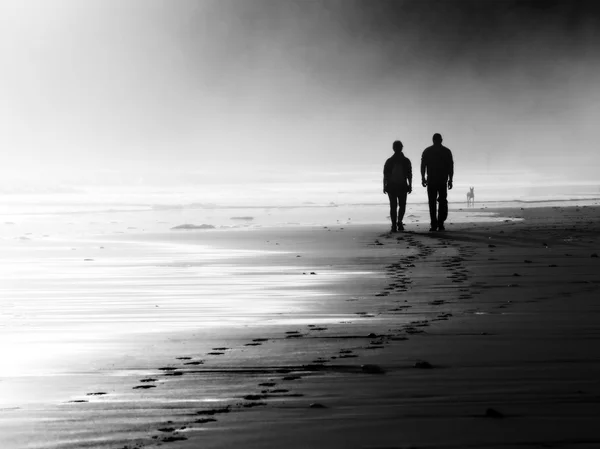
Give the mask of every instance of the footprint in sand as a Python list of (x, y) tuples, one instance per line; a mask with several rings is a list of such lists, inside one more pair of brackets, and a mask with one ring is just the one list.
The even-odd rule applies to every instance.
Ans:
[(156, 385), (139, 385), (132, 388), (132, 389), (136, 390), (137, 389), (147, 389), (156, 388)]
[(210, 409), (197, 411), (196, 414), (199, 415), (207, 415), (211, 416), (217, 414), (229, 413), (231, 410), (230, 406), (226, 406), (226, 407)]
[(293, 330), (295, 331), (287, 331), (285, 332), (286, 336), (285, 338), (300, 338), (304, 336), (299, 331)]
[(385, 371), (379, 366), (378, 365), (370, 364), (364, 364), (366, 365), (361, 365), (361, 368), (362, 372), (369, 374), (384, 374)]
[(414, 368), (421, 369), (432, 369), (433, 367), (429, 362), (425, 361), (417, 361), (413, 366)]
[(408, 337), (404, 336), (397, 335), (395, 336), (390, 337), (390, 340), (395, 341), (403, 341), (408, 340)]
[(329, 361), (323, 358), (319, 358), (314, 360), (310, 363), (315, 364), (323, 364), (328, 362)]
[(242, 405), (242, 407), (246, 408), (250, 408), (262, 406), (267, 406), (267, 404), (266, 402), (258, 401), (252, 401), (254, 402), (249, 402)]
[(201, 424), (203, 424), (211, 422), (215, 422), (218, 421), (214, 418), (201, 418), (196, 420), (195, 419), (194, 423)]
[(267, 396), (268, 395), (260, 394), (251, 394), (243, 396), (243, 399), (253, 401), (261, 400), (266, 398)]
[(187, 437), (180, 435), (173, 435), (162, 439), (161, 441), (164, 442), (170, 442), (183, 441), (188, 439)]
[(301, 379), (301, 376), (295, 375), (289, 375), (291, 376), (286, 376), (282, 377), (282, 380), (285, 381), (290, 381), (297, 380)]

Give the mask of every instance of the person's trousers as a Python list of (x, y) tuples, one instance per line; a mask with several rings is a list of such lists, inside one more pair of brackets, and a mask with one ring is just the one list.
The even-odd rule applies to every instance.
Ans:
[[(435, 228), (443, 225), (448, 215), (447, 188), (447, 181), (442, 181), (438, 182), (434, 181), (428, 181), (427, 189), (429, 204), (430, 218), (431, 226)], [(438, 205), (435, 203), (439, 203), (439, 211), (438, 209)]]
[(390, 215), (392, 227), (396, 228), (398, 223), (402, 224), (406, 209), (407, 195), (408, 191), (407, 188), (399, 188), (393, 187), (388, 189), (388, 196), (390, 204)]

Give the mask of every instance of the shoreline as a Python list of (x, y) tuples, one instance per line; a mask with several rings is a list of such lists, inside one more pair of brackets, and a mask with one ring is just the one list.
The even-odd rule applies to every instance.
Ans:
[[(572, 336), (576, 345), (598, 345), (590, 326), (581, 335), (575, 332), (577, 324), (590, 322), (592, 316), (578, 315), (577, 322), (561, 319), (562, 299), (552, 299), (560, 289), (580, 303), (581, 312), (596, 313), (590, 299), (598, 289), (594, 251), (598, 252), (598, 208), (534, 209), (512, 209), (506, 214), (524, 214), (524, 222), (463, 224), (451, 227), (447, 233), (383, 233), (374, 225), (334, 232), (339, 244), (353, 231), (363, 250), (323, 257), (323, 239), (312, 243), (317, 258), (325, 265), (343, 262), (374, 272), (382, 268), (384, 275), (367, 286), (358, 282), (325, 287), (339, 289), (320, 313), (340, 316), (323, 326), (313, 309), (321, 303), (312, 303), (313, 315), (295, 324), (288, 322), (261, 328), (257, 337), (249, 327), (214, 348), (206, 339), (179, 340), (155, 357), (144, 374), (157, 378), (156, 388), (131, 390), (109, 381), (112, 393), (88, 397), (88, 403), (63, 404), (57, 408), (58, 424), (70, 406), (82, 414), (78, 424), (83, 427), (93, 412), (126, 413), (132, 403), (146, 407), (159, 397), (158, 406), (144, 409), (143, 418), (111, 428), (111, 419), (81, 437), (109, 434), (94, 447), (153, 446), (161, 441), (173, 441), (170, 447), (229, 447), (233, 442), (259, 448), (284, 444), (296, 447), (355, 447), (403, 443), (442, 447), (464, 447), (482, 444), (506, 447), (539, 435), (539, 405), (532, 396), (527, 404), (516, 405), (500, 400), (497, 392), (519, 399), (531, 370), (519, 371), (532, 362), (518, 357), (534, 340), (536, 350), (545, 349), (538, 363), (551, 364), (555, 379), (568, 379), (585, 393), (560, 396), (573, 406), (597, 407), (589, 400), (600, 393), (590, 380), (600, 362), (576, 350), (589, 369), (580, 381), (543, 346), (539, 346), (529, 328), (536, 322), (526, 317), (544, 314), (540, 304), (551, 305), (548, 317), (568, 331), (557, 340), (543, 324), (533, 329), (555, 342), (561, 341), (561, 350), (572, 349), (567, 340)], [(530, 432), (524, 427), (509, 441), (500, 441), (494, 418), (485, 419), (487, 408), (492, 408), (511, 420), (535, 422)], [(483, 386), (476, 406), (469, 406), (475, 399), (462, 375)], [(440, 430), (468, 424), (473, 427), (470, 438)], [(296, 251), (308, 242), (293, 234), (278, 245), (280, 250), (294, 240)], [(57, 438), (69, 428), (38, 429)], [(553, 227), (562, 222), (576, 234), (568, 236)], [(508, 374), (516, 390), (503, 386), (498, 378)], [(376, 365), (386, 372), (382, 376), (361, 366)], [(348, 446), (338, 439), (341, 428), (353, 444)], [(157, 366), (168, 361), (167, 354), (179, 347), (169, 366)], [(440, 424), (438, 436), (424, 429)], [(217, 421), (196, 422), (204, 413)], [(432, 367), (413, 368), (420, 360), (430, 363)], [(129, 381), (142, 374), (131, 372), (125, 378)], [(460, 343), (460, 349), (448, 344), (447, 339)], [(556, 430), (547, 441), (559, 441)], [(72, 447), (66, 441), (51, 447)], [(180, 400), (191, 395), (196, 399), (188, 403)], [(206, 408), (207, 397), (215, 407)], [(323, 404), (321, 411), (309, 404)], [(203, 359), (203, 364), (185, 365)], [(412, 413), (405, 409), (407, 403), (413, 407)], [(520, 342), (513, 332), (525, 337)], [(590, 446), (598, 442), (589, 436)]]

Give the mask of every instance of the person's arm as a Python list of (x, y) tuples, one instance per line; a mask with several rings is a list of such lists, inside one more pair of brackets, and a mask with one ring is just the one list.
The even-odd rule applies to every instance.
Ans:
[(390, 175), (390, 161), (389, 159), (385, 162), (384, 166), (383, 175), (383, 193), (386, 194), (387, 192), (387, 188), (388, 182)]
[(425, 177), (427, 164), (426, 159), (426, 151), (424, 151), (422, 155), (421, 162), (421, 171), (422, 183), (423, 187), (426, 187), (427, 186), (427, 182)]
[(407, 169), (408, 189), (408, 193), (411, 193), (412, 191), (412, 165), (410, 160), (408, 158), (407, 161), (407, 165), (408, 171)]
[(449, 175), (448, 182), (448, 189), (451, 190), (453, 186), (454, 166), (452, 153), (449, 149), (448, 151), (449, 157), (449, 164), (448, 171)]

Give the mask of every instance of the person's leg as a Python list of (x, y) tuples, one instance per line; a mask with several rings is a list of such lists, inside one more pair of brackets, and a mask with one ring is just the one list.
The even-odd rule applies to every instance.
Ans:
[(388, 191), (388, 196), (390, 204), (390, 214), (392, 229), (394, 232), (397, 228), (397, 196), (396, 192), (392, 191)]
[(439, 210), (438, 217), (438, 226), (442, 228), (446, 220), (448, 215), (447, 189), (447, 184), (446, 182), (440, 183), (438, 193)]
[(436, 205), (437, 198), (437, 189), (435, 183), (431, 182), (433, 183), (428, 183), (427, 188), (428, 198), (429, 204), (430, 218), (431, 228), (436, 230), (437, 226), (436, 210), (437, 204)]
[(398, 229), (404, 230), (403, 229), (403, 220), (405, 213), (406, 209), (407, 195), (407, 190), (404, 190), (398, 193), (398, 206), (399, 204), (397, 221), (398, 225)]

